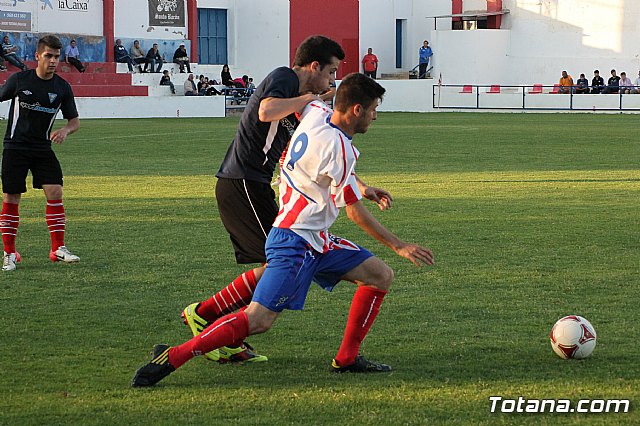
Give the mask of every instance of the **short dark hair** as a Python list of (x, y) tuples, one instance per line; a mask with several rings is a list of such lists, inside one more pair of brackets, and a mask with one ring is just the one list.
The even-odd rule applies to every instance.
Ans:
[(599, 74), (599, 70), (595, 69), (597, 70), (594, 70), (594, 74), (597, 73)]
[(294, 66), (304, 66), (316, 61), (323, 67), (330, 64), (334, 57), (340, 60), (344, 60), (345, 54), (341, 46), (333, 40), (320, 35), (315, 35), (307, 38), (299, 45), (296, 51), (294, 62)]
[(47, 35), (42, 37), (38, 40), (37, 47), (37, 52), (42, 52), (46, 46), (52, 49), (62, 49), (62, 44), (59, 38), (54, 35)]
[(338, 88), (335, 99), (334, 105), (334, 109), (340, 112), (344, 112), (353, 105), (360, 104), (365, 108), (368, 108), (379, 99), (381, 100), (386, 90), (378, 83), (373, 79), (360, 73), (351, 73), (343, 78)]

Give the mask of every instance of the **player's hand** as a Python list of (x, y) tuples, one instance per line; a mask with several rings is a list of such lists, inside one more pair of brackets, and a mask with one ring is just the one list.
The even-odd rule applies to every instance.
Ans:
[(396, 249), (396, 253), (400, 256), (405, 258), (409, 260), (417, 266), (421, 268), (422, 263), (432, 266), (434, 263), (434, 257), (432, 252), (430, 249), (411, 243), (405, 243), (405, 244)]
[(379, 209), (383, 211), (392, 207), (392, 199), (391, 194), (387, 191), (383, 189), (375, 187), (370, 186), (366, 186), (362, 192), (364, 197), (365, 198), (376, 203), (378, 205)]
[(334, 98), (336, 93), (336, 88), (334, 87), (330, 87), (329, 89), (319, 95), (320, 99), (321, 99), (325, 102), (330, 100)]
[(51, 133), (50, 138), (52, 143), (56, 144), (60, 144), (64, 142), (68, 134), (68, 130), (64, 129), (66, 128), (61, 128)]

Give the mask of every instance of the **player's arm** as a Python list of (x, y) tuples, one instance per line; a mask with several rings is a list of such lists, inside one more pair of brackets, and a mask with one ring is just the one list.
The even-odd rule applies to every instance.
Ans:
[(258, 114), (259, 120), (263, 122), (270, 122), (279, 120), (289, 115), (297, 112), (300, 113), (306, 105), (315, 100), (321, 99), (318, 95), (308, 93), (294, 98), (283, 98), (269, 97), (262, 100), (259, 107)]
[(387, 191), (383, 189), (366, 185), (356, 174), (355, 178), (359, 189), (364, 198), (365, 198), (376, 203), (380, 210), (385, 210), (391, 208), (392, 200), (391, 194)]
[(51, 142), (57, 144), (61, 144), (65, 140), (67, 136), (75, 132), (79, 129), (80, 125), (80, 121), (78, 117), (68, 120), (66, 125), (60, 129), (52, 132), (50, 136)]
[(417, 266), (421, 266), (421, 262), (428, 265), (433, 265), (434, 259), (432, 251), (419, 245), (403, 241), (379, 223), (360, 201), (354, 203), (345, 207), (348, 218), (357, 225), (369, 235), (393, 250), (396, 254), (409, 260)]
[(12, 99), (16, 96), (17, 92), (17, 84), (18, 74), (14, 72), (7, 80), (4, 85), (0, 86), (0, 102)]

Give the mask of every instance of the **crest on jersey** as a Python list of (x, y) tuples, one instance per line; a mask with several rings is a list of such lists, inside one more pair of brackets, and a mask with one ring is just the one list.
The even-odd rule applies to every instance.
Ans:
[(27, 89), (27, 90), (22, 91), (22, 93), (28, 96), (32, 95), (32, 92)]
[(57, 98), (57, 94), (53, 93), (48, 93), (49, 99), (51, 104), (52, 103), (53, 103), (56, 98)]

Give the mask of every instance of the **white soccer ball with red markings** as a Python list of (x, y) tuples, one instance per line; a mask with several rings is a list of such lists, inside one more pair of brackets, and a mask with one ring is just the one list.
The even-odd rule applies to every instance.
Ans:
[(583, 359), (589, 357), (592, 353), (596, 345), (596, 333), (591, 323), (583, 317), (575, 315), (571, 315), (562, 318), (555, 323), (550, 334), (550, 340), (553, 351), (560, 357), (564, 359)]

